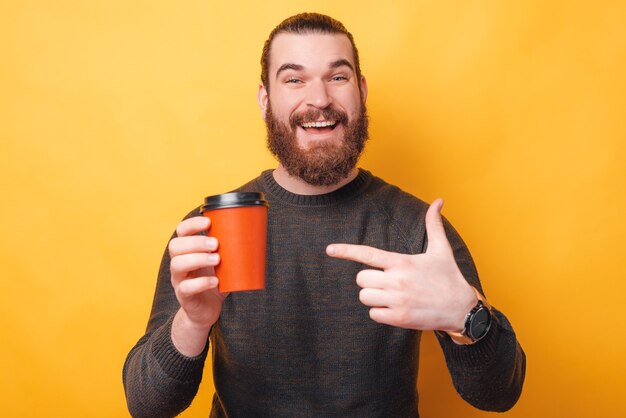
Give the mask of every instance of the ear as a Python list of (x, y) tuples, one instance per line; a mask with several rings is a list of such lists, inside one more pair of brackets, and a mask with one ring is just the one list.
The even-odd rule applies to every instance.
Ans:
[(267, 111), (267, 105), (269, 98), (269, 94), (267, 90), (263, 84), (260, 84), (258, 90), (257, 95), (257, 99), (259, 107), (261, 111), (262, 118), (265, 120)]
[(361, 96), (362, 103), (365, 104), (367, 98), (368, 92), (367, 82), (364, 76), (361, 76), (360, 84)]

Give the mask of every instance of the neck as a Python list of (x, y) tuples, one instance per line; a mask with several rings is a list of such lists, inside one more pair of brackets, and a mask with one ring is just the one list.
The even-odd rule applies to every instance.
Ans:
[(356, 178), (358, 174), (358, 168), (353, 168), (349, 175), (336, 184), (325, 186), (316, 186), (308, 183), (297, 177), (291, 176), (283, 166), (280, 163), (276, 170), (274, 170), (273, 175), (276, 182), (282, 187), (292, 193), (302, 195), (318, 195), (330, 193), (344, 186)]

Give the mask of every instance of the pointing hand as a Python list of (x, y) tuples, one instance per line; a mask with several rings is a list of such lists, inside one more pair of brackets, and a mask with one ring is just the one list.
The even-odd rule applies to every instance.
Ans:
[(446, 236), (440, 211), (443, 204), (443, 199), (438, 199), (429, 207), (425, 218), (428, 246), (425, 253), (411, 255), (385, 251), (368, 246), (347, 244), (332, 244), (327, 247), (327, 255), (334, 257), (359, 262), (382, 270), (367, 269), (357, 273), (356, 282), (362, 288), (358, 298), (365, 305), (371, 307), (370, 316), (374, 321), (404, 328), (426, 330), (459, 331), (463, 329), (466, 314), (476, 305), (477, 301), (475, 294), (456, 264), (450, 244)]

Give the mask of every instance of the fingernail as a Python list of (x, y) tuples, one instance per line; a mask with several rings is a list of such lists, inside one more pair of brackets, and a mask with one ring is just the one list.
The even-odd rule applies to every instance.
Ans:
[(336, 250), (335, 246), (331, 245), (330, 244), (327, 248), (327, 254), (330, 255), (334, 255), (336, 251)]
[(210, 250), (217, 248), (217, 239), (213, 237), (208, 237), (206, 241), (206, 245), (208, 249), (212, 249)]
[(209, 253), (208, 256), (209, 262), (213, 263), (217, 263), (219, 260), (219, 254), (215, 253)]

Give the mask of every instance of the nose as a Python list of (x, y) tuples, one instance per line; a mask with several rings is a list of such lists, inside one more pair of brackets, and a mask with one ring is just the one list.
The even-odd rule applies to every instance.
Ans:
[(327, 89), (327, 87), (322, 80), (317, 80), (309, 84), (307, 95), (307, 104), (321, 109), (326, 108), (332, 103), (332, 98)]

